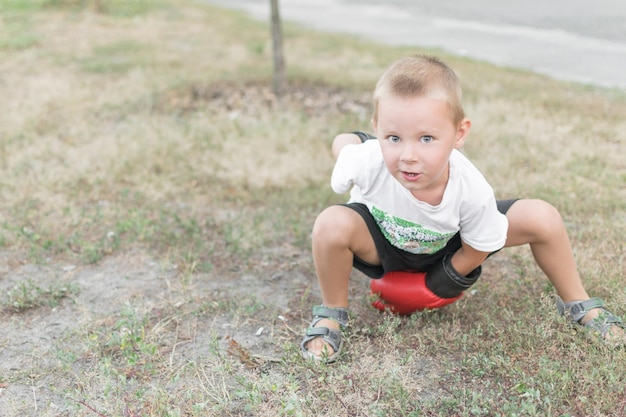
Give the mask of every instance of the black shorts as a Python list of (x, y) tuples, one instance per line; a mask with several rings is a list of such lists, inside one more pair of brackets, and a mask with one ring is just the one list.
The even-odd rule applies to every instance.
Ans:
[[(353, 266), (360, 271), (371, 278), (377, 279), (382, 277), (386, 272), (395, 271), (405, 271), (426, 272), (441, 261), (446, 254), (456, 252), (461, 246), (460, 232), (454, 235), (443, 249), (433, 254), (414, 254), (400, 249), (392, 245), (385, 237), (379, 228), (375, 220), (365, 205), (360, 203), (351, 203), (343, 205), (354, 210), (362, 216), (366, 223), (374, 242), (382, 265), (373, 265), (363, 261), (355, 256), (353, 260)], [(497, 207), (500, 212), (505, 214), (509, 209), (518, 199), (509, 199), (507, 200), (497, 200)]]

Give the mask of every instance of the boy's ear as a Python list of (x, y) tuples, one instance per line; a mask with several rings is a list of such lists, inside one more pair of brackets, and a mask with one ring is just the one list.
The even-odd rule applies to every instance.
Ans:
[(469, 118), (465, 118), (460, 122), (456, 133), (456, 137), (455, 148), (460, 148), (463, 146), (468, 135), (471, 127), (471, 122)]

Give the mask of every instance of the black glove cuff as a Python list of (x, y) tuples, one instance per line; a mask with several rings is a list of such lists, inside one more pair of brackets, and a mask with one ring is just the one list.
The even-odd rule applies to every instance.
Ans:
[(448, 254), (443, 258), (442, 262), (426, 273), (425, 281), (426, 285), (435, 295), (441, 298), (452, 298), (456, 297), (475, 283), (481, 275), (482, 267), (478, 266), (466, 276), (459, 274), (452, 265), (451, 260), (453, 254)]
[(368, 140), (374, 139), (378, 139), (374, 136), (368, 133), (360, 131), (354, 131), (350, 133), (352, 133), (356, 135), (360, 138), (361, 142), (363, 143)]

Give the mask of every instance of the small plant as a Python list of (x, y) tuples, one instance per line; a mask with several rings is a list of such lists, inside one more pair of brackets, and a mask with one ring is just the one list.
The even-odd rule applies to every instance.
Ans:
[(139, 315), (135, 308), (128, 304), (126, 304), (119, 313), (119, 317), (111, 327), (101, 327), (98, 331), (90, 333), (88, 337), (89, 343), (93, 344), (93, 348), (106, 357), (109, 357), (116, 362), (122, 358), (122, 369), (126, 366), (133, 367), (148, 364), (151, 360), (152, 356), (157, 353), (157, 346), (152, 339), (149, 317), (143, 317)]
[(42, 288), (35, 284), (31, 278), (20, 282), (7, 292), (7, 297), (3, 305), (7, 308), (15, 312), (21, 312), (26, 310), (45, 306), (50, 307), (56, 307), (62, 299), (78, 294), (79, 290), (78, 286), (72, 283), (64, 284), (58, 284), (52, 285), (46, 288)]

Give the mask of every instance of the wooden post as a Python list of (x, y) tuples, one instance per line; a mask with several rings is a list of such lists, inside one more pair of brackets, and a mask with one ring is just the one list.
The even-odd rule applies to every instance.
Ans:
[(103, 9), (102, 0), (93, 0), (92, 3), (92, 8), (95, 13), (102, 13), (103, 11)]
[(286, 83), (285, 66), (283, 54), (283, 48), (281, 22), (280, 17), (278, 0), (270, 0), (271, 6), (271, 24), (272, 36), (274, 73), (273, 74), (273, 87), (274, 93), (277, 97), (281, 97), (286, 88)]

